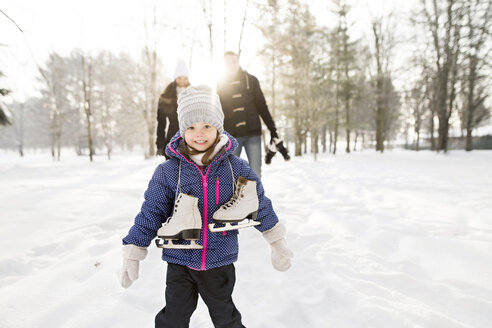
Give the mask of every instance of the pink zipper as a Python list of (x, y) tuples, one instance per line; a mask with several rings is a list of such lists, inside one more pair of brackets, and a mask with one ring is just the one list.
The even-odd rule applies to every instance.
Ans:
[[(203, 197), (204, 197), (203, 202), (203, 212), (202, 237), (202, 245), (203, 243), (202, 253), (201, 270), (205, 270), (206, 268), (207, 246), (207, 235), (208, 237), (207, 228), (208, 224), (207, 220), (208, 216), (208, 187), (207, 178), (209, 170), (207, 170), (207, 172), (205, 176), (200, 172), (202, 175)], [(210, 170), (210, 165), (209, 168)]]
[[(206, 270), (207, 245), (207, 230), (208, 226), (207, 222), (208, 216), (208, 186), (207, 179), (211, 164), (209, 164), (206, 174), (204, 175), (201, 169), (194, 163), (189, 161), (180, 153), (171, 148), (171, 143), (180, 138), (182, 138), (179, 136), (168, 144), (168, 148), (177, 155), (181, 155), (187, 162), (193, 164), (198, 170), (202, 178), (203, 203), (203, 211), (202, 215), (203, 219), (202, 230), (202, 247), (203, 245), (202, 253), (202, 257), (200, 270)], [(226, 150), (227, 151), (230, 149), (232, 145), (230, 139)], [(214, 161), (218, 160), (223, 156), (221, 155)], [(216, 188), (218, 188), (218, 184), (216, 181)], [(223, 231), (223, 236), (225, 233)], [(216, 198), (217, 201), (217, 195)]]

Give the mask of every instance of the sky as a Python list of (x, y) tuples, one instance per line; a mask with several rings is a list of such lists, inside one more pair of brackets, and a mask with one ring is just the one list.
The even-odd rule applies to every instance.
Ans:
[[(145, 42), (144, 20), (149, 17), (154, 3), (158, 3), (157, 15), (159, 19), (159, 31), (158, 54), (164, 61), (165, 75), (171, 76), (177, 58), (182, 58), (190, 62), (191, 81), (195, 83), (210, 83), (210, 77), (218, 75), (222, 67), (220, 54), (227, 50), (236, 50), (246, 1), (236, 0), (224, 1), (214, 1), (216, 24), (216, 60), (210, 64), (207, 48), (207, 28), (199, 0), (172, 1), (90, 0), (83, 1), (65, 0), (0, 0), (0, 9), (18, 24), (23, 33), (4, 15), (0, 13), (0, 67), (6, 76), (0, 80), (0, 84), (16, 91), (12, 98), (22, 100), (35, 93), (36, 85), (37, 65), (42, 65), (49, 53), (54, 51), (67, 55), (72, 49), (79, 48), (89, 53), (95, 53), (101, 50), (110, 50), (116, 52), (127, 52), (137, 59)], [(367, 38), (371, 16), (392, 11), (396, 12), (398, 17), (406, 17), (416, 0), (409, 1), (353, 0), (352, 21), (354, 38)], [(257, 55), (262, 45), (261, 36), (252, 23), (259, 18), (255, 8), (250, 3), (243, 38), (242, 65), (261, 79), (265, 71)], [(310, 7), (320, 25), (332, 26), (336, 23), (330, 9), (329, 1), (315, 0), (310, 2)], [(225, 12), (227, 21), (226, 37), (224, 42), (223, 20)], [(205, 46), (200, 47), (197, 42), (203, 42)], [(196, 39), (195, 43), (191, 42), (192, 36)]]

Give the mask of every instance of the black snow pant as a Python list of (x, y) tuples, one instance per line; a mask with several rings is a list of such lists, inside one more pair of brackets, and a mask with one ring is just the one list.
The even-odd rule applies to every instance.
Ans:
[(216, 328), (245, 328), (241, 322), (241, 315), (234, 305), (232, 298), (232, 294), (235, 282), (235, 268), (233, 264), (204, 271), (198, 271), (179, 265), (168, 263), (167, 271), (165, 296), (166, 300), (166, 306), (156, 315), (155, 322), (155, 328), (185, 328), (189, 327), (190, 317), (196, 308), (199, 294), (207, 306), (213, 323)]

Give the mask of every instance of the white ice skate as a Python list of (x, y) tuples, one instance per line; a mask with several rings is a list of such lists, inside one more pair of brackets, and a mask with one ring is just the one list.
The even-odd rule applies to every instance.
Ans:
[(214, 223), (209, 224), (209, 228), (211, 232), (216, 232), (234, 230), (258, 225), (261, 223), (256, 221), (259, 204), (256, 188), (256, 181), (248, 180), (240, 176), (237, 181), (236, 185), (236, 189), (230, 201), (221, 206), (214, 214), (213, 217), (215, 223), (225, 224), (224, 226), (220, 227), (214, 225)]
[[(174, 213), (162, 226), (157, 233), (158, 239), (155, 240), (157, 247), (161, 248), (184, 249), (201, 249), (204, 247), (195, 243), (200, 237), (200, 232), (202, 225), (201, 216), (198, 207), (198, 198), (186, 194), (180, 193), (177, 198), (175, 204)], [(175, 244), (172, 240), (189, 240), (191, 244)]]

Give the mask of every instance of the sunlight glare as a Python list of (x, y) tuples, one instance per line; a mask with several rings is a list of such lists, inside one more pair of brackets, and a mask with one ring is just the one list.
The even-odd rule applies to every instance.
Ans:
[(190, 83), (193, 85), (204, 84), (209, 86), (215, 89), (217, 82), (223, 73), (224, 68), (222, 60), (214, 60), (214, 64), (210, 64), (210, 61), (205, 61), (199, 62), (193, 65), (190, 70)]

